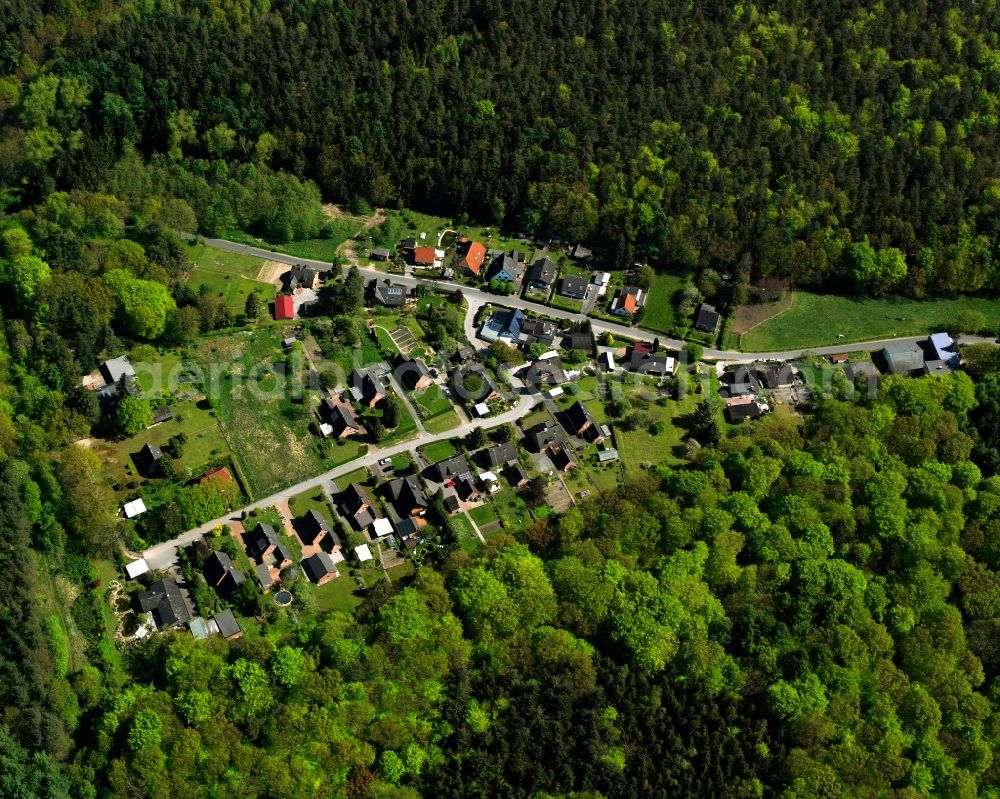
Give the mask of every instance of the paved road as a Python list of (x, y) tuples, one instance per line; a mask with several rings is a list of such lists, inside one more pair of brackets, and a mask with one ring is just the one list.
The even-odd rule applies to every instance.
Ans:
[(538, 393), (531, 393), (518, 378), (511, 377), (511, 384), (518, 393), (518, 400), (514, 408), (498, 416), (468, 421), (451, 430), (436, 434), (425, 435), (417, 443), (411, 440), (382, 448), (372, 446), (366, 455), (296, 484), (221, 517), (210, 521), (171, 540), (149, 547), (142, 554), (151, 569), (165, 569), (176, 563), (177, 547), (185, 546), (218, 526), (240, 519), (243, 511), (259, 509), (285, 501), (305, 491), (328, 484), (338, 477), (362, 467), (371, 467), (379, 460), (407, 451), (415, 446), (467, 435), (475, 426), (487, 429), (514, 422), (526, 415), (540, 400)]

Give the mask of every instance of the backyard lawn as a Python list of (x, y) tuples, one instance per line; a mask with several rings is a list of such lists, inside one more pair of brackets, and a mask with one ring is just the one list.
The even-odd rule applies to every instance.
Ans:
[(452, 528), (455, 532), (460, 546), (467, 554), (474, 555), (478, 550), (480, 546), (480, 542), (473, 529), (469, 520), (464, 514), (460, 513), (450, 518), (450, 523)]
[(565, 297), (558, 294), (553, 294), (549, 303), (551, 307), (561, 309), (573, 313), (581, 313), (583, 305), (581, 301), (569, 297)]
[(469, 514), (472, 519), (480, 529), (498, 520), (497, 514), (494, 511), (493, 507), (487, 501), (487, 503), (469, 510)]
[(289, 501), (289, 506), (296, 518), (303, 516), (310, 510), (315, 510), (321, 513), (329, 520), (333, 519), (332, 510), (327, 501), (325, 493), (322, 488), (317, 487), (292, 497)]
[(340, 576), (321, 586), (314, 586), (313, 589), (316, 600), (317, 611), (324, 612), (337, 610), (352, 614), (363, 601), (363, 597), (360, 593), (356, 582), (346, 569), (340, 569)]
[(422, 408), (426, 411), (425, 418), (431, 418), (450, 411), (453, 407), (451, 401), (444, 395), (440, 386), (436, 383), (423, 390), (413, 393), (412, 397), (416, 405)]
[(740, 346), (744, 351), (764, 352), (924, 334), (948, 328), (962, 311), (978, 311), (984, 315), (989, 325), (1000, 328), (1000, 298), (970, 297), (954, 299), (917, 300), (898, 297), (879, 299), (859, 299), (835, 295), (820, 295), (796, 290), (790, 309), (770, 319), (741, 337)]
[(675, 322), (675, 314), (674, 295), (684, 287), (686, 280), (683, 276), (671, 273), (662, 272), (657, 274), (655, 281), (648, 291), (648, 295), (644, 306), (641, 321), (641, 326), (657, 332), (669, 333), (673, 327)]

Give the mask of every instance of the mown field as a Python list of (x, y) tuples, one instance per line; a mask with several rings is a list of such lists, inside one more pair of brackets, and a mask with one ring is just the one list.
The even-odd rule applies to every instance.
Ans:
[(984, 315), (988, 324), (1000, 329), (1000, 297), (966, 297), (955, 299), (918, 300), (896, 297), (877, 299), (860, 299), (834, 295), (820, 295), (796, 290), (790, 309), (765, 322), (741, 337), (740, 348), (749, 352), (777, 351), (922, 334), (953, 327), (958, 316), (965, 311), (978, 311)]
[(658, 273), (653, 284), (649, 289), (642, 316), (640, 326), (653, 331), (666, 333), (670, 332), (675, 323), (675, 314), (674, 295), (684, 287), (686, 279), (680, 275), (669, 273)]

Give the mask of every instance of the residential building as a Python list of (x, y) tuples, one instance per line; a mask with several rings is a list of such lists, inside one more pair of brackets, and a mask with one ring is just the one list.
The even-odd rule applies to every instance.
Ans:
[(191, 614), (176, 581), (171, 578), (164, 578), (155, 582), (147, 590), (137, 594), (137, 601), (141, 612), (151, 613), (157, 629), (162, 630), (183, 625), (191, 618)]
[(470, 469), (465, 455), (460, 454), (437, 463), (432, 467), (434, 475), (438, 482), (445, 483), (453, 482), (462, 476), (470, 473)]
[(536, 360), (524, 374), (524, 382), (530, 386), (559, 385), (568, 381), (562, 365), (561, 359), (557, 353), (553, 352)]
[(756, 401), (747, 396), (746, 401), (727, 404), (725, 412), (730, 423), (737, 423), (747, 419), (755, 419), (760, 417), (764, 412), (762, 408)]
[(524, 470), (518, 463), (507, 465), (504, 470), (504, 474), (510, 484), (515, 487), (522, 487), (529, 482), (528, 477)]
[(589, 441), (599, 443), (603, 441), (603, 436), (597, 423), (587, 406), (578, 400), (565, 412), (569, 427), (576, 435)]
[(283, 569), (292, 565), (292, 561), (291, 552), (287, 546), (283, 543), (279, 542), (272, 552), (272, 564), (279, 569)]
[(373, 407), (386, 397), (386, 389), (381, 378), (367, 369), (353, 369), (350, 378), (350, 393), (353, 398), (369, 407)]
[(433, 247), (425, 246), (414, 247), (412, 252), (411, 261), (414, 266), (431, 267), (435, 265), (436, 261), (436, 255)]
[(301, 561), (302, 568), (308, 579), (318, 585), (322, 585), (339, 576), (339, 572), (336, 568), (330, 555), (321, 550), (313, 555)]
[(407, 298), (407, 290), (403, 285), (393, 284), (387, 280), (382, 281), (377, 281), (373, 290), (373, 296), (376, 301), (384, 306), (397, 307), (404, 305)]
[(370, 256), (371, 260), (378, 261), (388, 261), (391, 255), (390, 249), (383, 247), (372, 249)]
[(924, 365), (925, 374), (931, 374), (952, 371), (960, 365), (960, 356), (955, 350), (955, 342), (947, 333), (941, 332), (930, 335), (926, 343), (929, 354)]
[(721, 316), (714, 306), (704, 303), (702, 303), (697, 310), (695, 317), (694, 325), (695, 329), (706, 332), (713, 333), (717, 332)]
[(345, 403), (326, 397), (320, 405), (320, 415), (330, 427), (330, 436), (339, 439), (354, 435), (364, 435), (366, 430), (357, 417), (353, 408)]
[(599, 361), (602, 368), (607, 372), (612, 372), (617, 369), (613, 353), (609, 350), (604, 350), (599, 357)]
[(629, 370), (635, 373), (649, 376), (662, 377), (673, 374), (676, 368), (675, 359), (663, 353), (653, 353), (648, 345), (638, 342), (632, 347), (628, 365)]
[(342, 545), (338, 536), (333, 531), (331, 524), (324, 514), (312, 508), (298, 521), (298, 529), (300, 537), (306, 545), (316, 544), (331, 551), (338, 551)]
[[(415, 538), (422, 527), (426, 526), (427, 522), (423, 519), (419, 517), (414, 516), (412, 517), (405, 517), (396, 523), (396, 532), (404, 541)], [(447, 508), (447, 493), (445, 499)]]
[(274, 313), (275, 320), (290, 320), (294, 319), (295, 315), (293, 299), (290, 295), (285, 294), (283, 295), (278, 295), (275, 300)]
[[(457, 367), (451, 373), (451, 381), (455, 392), (462, 399), (473, 404), (480, 403), (487, 403), (501, 396), (499, 389), (486, 368), (478, 364), (472, 364), (465, 367)], [(478, 390), (474, 390), (469, 379), (473, 375), (478, 376), (482, 384)]]
[(520, 283), (524, 275), (524, 271), (513, 250), (509, 253), (501, 253), (492, 261), (487, 274), (488, 280), (492, 282), (508, 282), (516, 285)]
[(479, 276), (486, 256), (486, 248), (480, 243), (472, 240), (468, 245), (466, 250), (460, 262), (460, 266), (467, 273), (477, 277)]
[(484, 324), (480, 332), (480, 337), (488, 341), (504, 340), (508, 344), (519, 341), (522, 333), (522, 327), (526, 320), (525, 313), (518, 308), (513, 311), (493, 313)]
[(172, 411), (170, 407), (165, 405), (162, 405), (154, 410), (153, 419), (151, 426), (157, 425), (173, 419)]
[(496, 445), (486, 450), (486, 456), (490, 466), (496, 469), (502, 468), (518, 462), (518, 453), (516, 445), (514, 441), (508, 441)]
[(619, 460), (619, 451), (615, 448), (609, 448), (598, 451), (598, 459), (599, 463), (606, 463)]
[(287, 291), (291, 293), (298, 289), (316, 289), (319, 285), (319, 273), (315, 270), (309, 268), (297, 266), (293, 268), (282, 276), (282, 280)]
[(369, 527), (378, 517), (378, 513), (371, 498), (366, 489), (353, 481), (341, 495), (341, 503), (344, 514), (356, 530), (362, 531)]
[(912, 376), (924, 373), (924, 351), (917, 342), (894, 342), (883, 349), (882, 354), (889, 371), (893, 374), (898, 375)]
[(645, 293), (642, 289), (635, 287), (623, 287), (618, 293), (613, 300), (610, 307), (611, 313), (623, 317), (632, 317), (636, 315), (643, 306)]
[(582, 300), (586, 297), (589, 285), (588, 281), (584, 278), (573, 275), (567, 275), (562, 280), (560, 291), (561, 295), (575, 299)]
[(518, 341), (523, 344), (539, 343), (545, 346), (551, 346), (554, 342), (557, 329), (555, 324), (547, 320), (532, 318), (525, 318), (521, 324), (521, 334)]
[(563, 341), (563, 348), (578, 351), (582, 351), (592, 355), (594, 346), (592, 334), (588, 332), (580, 332), (576, 333), (572, 333), (566, 336)]
[(159, 472), (159, 463), (163, 456), (161, 449), (156, 444), (146, 443), (142, 448), (134, 457), (137, 466), (141, 474), (148, 476), (153, 476)]
[(400, 355), (396, 362), (396, 374), (402, 384), (407, 388), (414, 391), (424, 389), (430, 386), (433, 381), (429, 368), (421, 358), (408, 359)]
[(371, 541), (380, 541), (389, 538), (394, 532), (393, 524), (388, 518), (377, 518), (371, 524), (368, 531), (368, 536)]
[(243, 636), (243, 630), (230, 609), (227, 609), (212, 617), (222, 637), (228, 640), (232, 640), (237, 639)]
[(128, 356), (119, 356), (119, 357), (107, 360), (100, 365), (99, 369), (100, 373), (104, 380), (107, 387), (111, 387), (116, 386), (123, 377), (129, 380), (136, 380), (136, 374)]
[(400, 516), (404, 517), (421, 515), (427, 509), (427, 500), (420, 483), (419, 479), (415, 474), (395, 479), (389, 482), (387, 489), (391, 500)]
[(878, 373), (874, 364), (870, 361), (862, 361), (858, 362), (848, 362), (844, 364), (844, 373), (847, 380), (852, 384), (862, 377), (871, 385), (873, 381), (877, 381), (878, 377)]
[(557, 273), (557, 266), (551, 259), (546, 256), (537, 260), (532, 264), (528, 274), (528, 280), (530, 285), (534, 288), (545, 291), (550, 290), (556, 279)]
[(535, 450), (541, 452), (554, 443), (561, 443), (563, 440), (563, 430), (555, 421), (549, 420), (538, 425), (528, 432), (527, 437), (529, 441), (533, 444)]
[(253, 529), (245, 534), (244, 542), (248, 555), (260, 562), (273, 553), (280, 543), (277, 533), (271, 525), (264, 523), (258, 523)]
[(592, 255), (591, 249), (581, 244), (577, 244), (572, 254), (572, 259), (582, 262), (589, 261)]

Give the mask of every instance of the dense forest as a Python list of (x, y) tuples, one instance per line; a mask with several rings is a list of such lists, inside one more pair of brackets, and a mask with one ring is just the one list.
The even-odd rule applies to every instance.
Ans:
[[(51, 6), (30, 0), (9, 0), (0, 26), (0, 178), (11, 202), (36, 201), (55, 188), (105, 190), (138, 199), (166, 188), (192, 202), (204, 232), (222, 231), (240, 219), (238, 193), (211, 196), (206, 184), (228, 180), (226, 164), (253, 163), (312, 180), (326, 198), (413, 205), (525, 231), (592, 241), (620, 266), (639, 256), (666, 265), (789, 277), (798, 283), (858, 292), (951, 293), (996, 289), (1000, 162), (996, 150), (1000, 88), (1000, 33), (995, 2), (884, 2), (873, 8), (857, 2), (682, 3), (627, 0), (361, 2), (108, 0)], [(151, 162), (152, 173), (137, 167), (131, 153)]]

